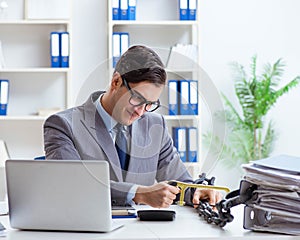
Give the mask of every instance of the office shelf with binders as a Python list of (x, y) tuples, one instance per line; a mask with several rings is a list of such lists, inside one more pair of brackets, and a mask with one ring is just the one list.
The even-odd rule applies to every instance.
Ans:
[[(42, 126), (46, 117), (45, 113), (49, 113), (70, 107), (72, 102), (71, 91), (71, 82), (72, 56), (70, 55), (68, 68), (52, 68), (50, 60), (50, 33), (53, 31), (64, 31), (69, 32), (71, 38), (71, 18), (67, 19), (31, 19), (27, 18), (28, 0), (12, 0), (9, 4), (14, 7), (10, 7), (6, 15), (1, 16), (0, 21), (1, 42), (4, 61), (4, 65), (0, 67), (0, 79), (9, 79), (10, 83), (9, 95), (7, 111), (7, 115), (0, 117), (0, 138), (6, 141), (11, 158), (32, 158), (38, 155), (44, 155), (43, 148), (43, 130)], [(71, 39), (69, 40), (69, 53), (72, 53)]]
[[(113, 20), (112, 1), (108, 1), (108, 60), (108, 69), (111, 74), (113, 70), (112, 58), (113, 60), (113, 39), (112, 41), (113, 32), (125, 32), (129, 34), (129, 46), (139, 44), (148, 46), (154, 49), (160, 56), (165, 64), (167, 64), (171, 47), (177, 44), (194, 45), (198, 48), (200, 39), (199, 28), (199, 11), (197, 11), (197, 20), (181, 21), (179, 13), (179, 0), (136, 0), (136, 20)], [(198, 127), (198, 143), (197, 148), (198, 162), (194, 163), (185, 163), (187, 167), (193, 176), (197, 178), (200, 170), (201, 148), (200, 144), (201, 130), (200, 126), (201, 120), (201, 99), (199, 94), (198, 110), (199, 114), (197, 116), (193, 115), (182, 115), (170, 116), (168, 112), (168, 91), (166, 88), (161, 97), (162, 106), (158, 112), (165, 116), (170, 133), (172, 133), (172, 128), (181, 126), (188, 127)], [(198, 68), (200, 59), (198, 50), (197, 55), (197, 59), (191, 67), (172, 66), (171, 68), (167, 67), (167, 71), (168, 79), (191, 79), (198, 80), (198, 88), (200, 89), (200, 80)]]

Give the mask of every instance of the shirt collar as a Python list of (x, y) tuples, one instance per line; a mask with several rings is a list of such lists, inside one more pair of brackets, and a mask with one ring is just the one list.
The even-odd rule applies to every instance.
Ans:
[(99, 114), (102, 118), (105, 125), (108, 131), (111, 132), (115, 126), (118, 122), (111, 117), (105, 110), (102, 105), (100, 101), (104, 93), (99, 96), (99, 97), (94, 103)]

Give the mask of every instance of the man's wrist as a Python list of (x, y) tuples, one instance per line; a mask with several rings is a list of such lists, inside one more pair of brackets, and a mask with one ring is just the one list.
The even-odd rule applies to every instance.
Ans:
[(127, 203), (131, 205), (133, 205), (134, 200), (133, 200), (135, 196), (137, 191), (138, 185), (136, 185), (136, 184), (132, 186), (128, 192), (127, 197)]

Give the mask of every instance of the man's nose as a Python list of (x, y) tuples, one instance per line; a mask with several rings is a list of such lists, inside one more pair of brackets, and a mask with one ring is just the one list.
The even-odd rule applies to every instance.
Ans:
[(144, 114), (145, 110), (145, 104), (138, 106), (134, 106), (134, 111), (140, 116)]

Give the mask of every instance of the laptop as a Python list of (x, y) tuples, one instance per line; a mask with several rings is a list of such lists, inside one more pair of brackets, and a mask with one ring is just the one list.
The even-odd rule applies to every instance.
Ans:
[(109, 164), (105, 161), (91, 160), (6, 160), (6, 172), (8, 196), (10, 224), (12, 228), (28, 230), (43, 230), (66, 231), (93, 232), (108, 232), (123, 226), (112, 219), (110, 190), (109, 171)]

